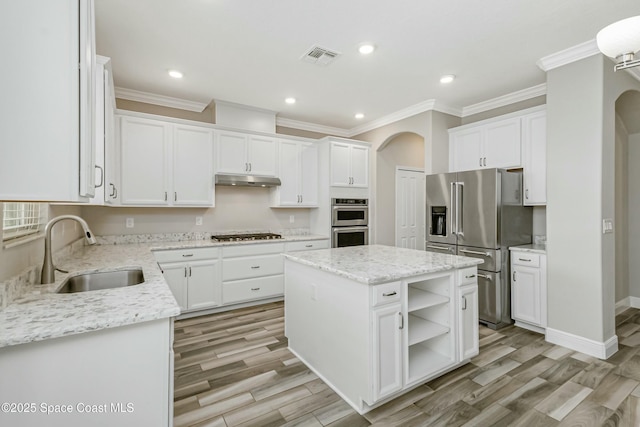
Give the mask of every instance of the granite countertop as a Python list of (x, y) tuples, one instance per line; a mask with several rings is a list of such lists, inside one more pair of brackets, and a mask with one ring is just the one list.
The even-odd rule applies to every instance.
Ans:
[[(56, 272), (56, 283), (33, 286), (33, 290), (0, 311), (0, 348), (37, 341), (176, 316), (181, 313), (151, 251), (187, 248), (233, 246), (240, 245), (327, 239), (326, 236), (302, 235), (275, 240), (232, 242), (218, 242), (210, 239), (169, 242), (85, 246), (78, 252), (56, 261), (56, 266), (70, 273)], [(142, 267), (145, 282), (135, 286), (59, 295), (55, 292), (66, 278), (81, 273), (119, 270)]]
[(474, 266), (483, 263), (481, 259), (460, 256), (380, 245), (370, 245), (368, 246), (358, 246), (291, 253), (284, 255), (287, 259), (366, 284), (377, 284), (419, 275)]
[(527, 244), (529, 245), (513, 246), (509, 247), (509, 250), (514, 251), (534, 253), (541, 254), (545, 254), (546, 256), (546, 245), (536, 244)]

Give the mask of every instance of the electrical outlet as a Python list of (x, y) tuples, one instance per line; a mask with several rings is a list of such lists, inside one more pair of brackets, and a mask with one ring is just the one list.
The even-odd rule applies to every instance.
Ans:
[(203, 217), (201, 216), (196, 216), (195, 221), (196, 226), (200, 226), (203, 225)]
[(295, 217), (294, 215), (290, 215), (289, 217), (289, 221), (290, 223), (294, 223), (295, 221)]
[(133, 228), (134, 226), (134, 218), (126, 218), (126, 228)]
[(603, 234), (606, 234), (613, 233), (613, 220), (611, 219), (603, 219)]

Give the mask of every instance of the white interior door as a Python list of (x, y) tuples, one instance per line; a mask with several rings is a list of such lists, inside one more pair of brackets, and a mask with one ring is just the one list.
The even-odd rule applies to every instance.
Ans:
[(396, 246), (405, 248), (425, 250), (425, 175), (423, 170), (397, 167), (396, 173)]

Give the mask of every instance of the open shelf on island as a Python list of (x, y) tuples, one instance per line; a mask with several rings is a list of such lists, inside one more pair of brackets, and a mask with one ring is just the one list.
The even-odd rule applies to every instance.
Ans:
[(408, 311), (410, 312), (425, 308), (426, 308), (449, 302), (449, 298), (445, 296), (440, 295), (427, 291), (410, 286), (408, 288)]
[(445, 334), (449, 332), (449, 328), (413, 315), (409, 314), (409, 329), (408, 333), (409, 337), (409, 344), (410, 346), (433, 338)]
[(445, 356), (421, 344), (417, 344), (409, 348), (409, 367), (408, 382), (423, 378), (428, 375), (434, 373), (451, 365), (454, 361), (452, 357)]

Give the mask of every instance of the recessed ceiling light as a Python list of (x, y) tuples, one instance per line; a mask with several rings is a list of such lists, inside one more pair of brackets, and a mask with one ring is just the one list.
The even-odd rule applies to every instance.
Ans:
[(356, 115), (355, 113), (355, 117), (356, 119), (360, 119), (364, 118), (364, 114), (362, 113), (357, 113)]
[(170, 70), (169, 69), (168, 74), (173, 78), (179, 79), (183, 77), (183, 73), (177, 70)]
[(292, 97), (289, 97), (285, 99), (285, 102), (288, 104), (294, 104), (296, 103), (296, 99)]
[(453, 82), (456, 76), (454, 75), (443, 75), (440, 79), (440, 83), (447, 84)]
[(375, 50), (375, 46), (372, 44), (367, 43), (360, 45), (359, 50), (360, 53), (364, 55), (370, 54), (371, 53)]

